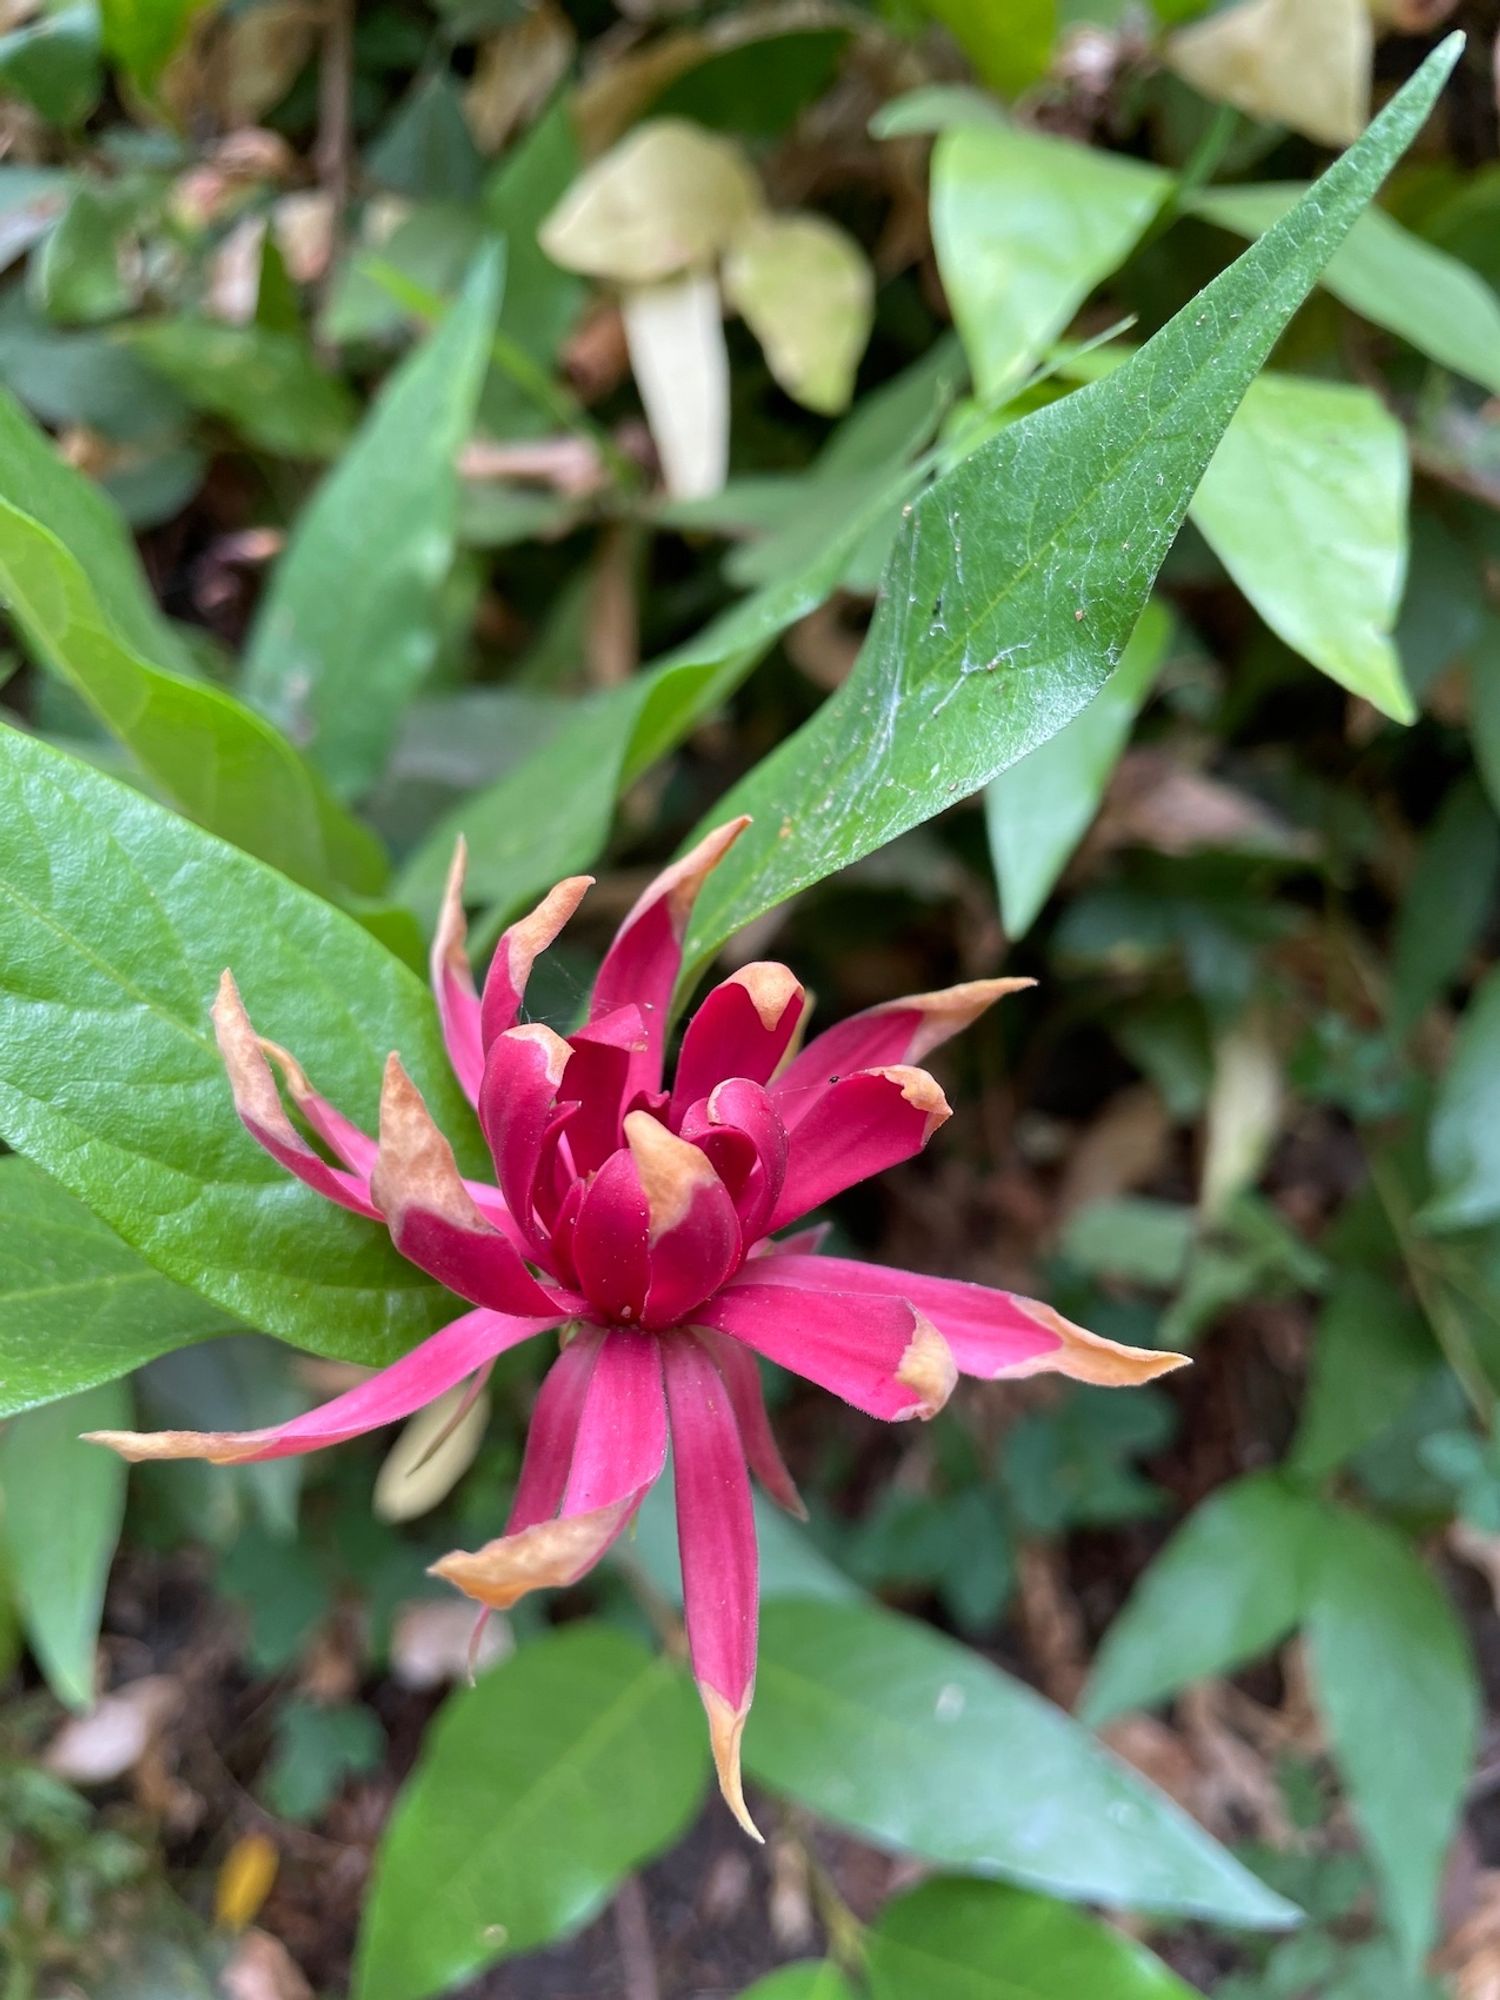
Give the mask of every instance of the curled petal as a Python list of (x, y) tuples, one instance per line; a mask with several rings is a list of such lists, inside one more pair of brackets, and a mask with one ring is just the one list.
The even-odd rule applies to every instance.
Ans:
[(370, 1189), (402, 1255), (459, 1294), (500, 1312), (558, 1316), (558, 1303), (532, 1277), (512, 1240), (484, 1218), (458, 1171), (451, 1146), (434, 1123), (418, 1090), (393, 1053), (387, 1063), (380, 1110), (380, 1145)]
[(958, 1375), (952, 1354), (932, 1323), (904, 1299), (762, 1282), (766, 1260), (759, 1260), (696, 1313), (697, 1323), (729, 1335), (868, 1414), (889, 1421), (932, 1417), (947, 1401)]
[(681, 964), (681, 946), (694, 903), (705, 879), (750, 821), (743, 816), (712, 831), (686, 855), (658, 874), (628, 913), (602, 963), (594, 985), (590, 1014), (591, 1021), (628, 1003), (639, 1005), (646, 1028), (647, 1048), (632, 1074), (632, 1089), (657, 1086), (669, 1008)]
[(532, 968), (537, 957), (552, 944), (578, 907), (595, 878), (580, 875), (560, 881), (527, 916), (516, 921), (502, 934), (487, 974), (480, 1009), (480, 1040), (486, 1053), (495, 1039), (517, 1023)]
[(758, 1561), (753, 1510), (744, 1453), (729, 1390), (705, 1347), (688, 1335), (662, 1342), (674, 1461), (674, 1476), (685, 1617), (693, 1672), (708, 1716), (712, 1748), (722, 1794), (744, 1830), (759, 1842), (760, 1835), (746, 1809), (740, 1773), (740, 1743), (754, 1688), (757, 1630)]
[(682, 1122), (681, 1134), (703, 1149), (731, 1193), (739, 1218), (744, 1242), (751, 1245), (763, 1234), (782, 1191), (787, 1168), (788, 1148), (787, 1133), (764, 1085), (733, 1077), (718, 1085), (708, 1098), (691, 1105)]
[(1030, 978), (999, 978), (967, 982), (937, 991), (910, 996), (870, 1008), (839, 1023), (812, 1039), (778, 1078), (772, 1090), (789, 1130), (799, 1124), (833, 1077), (842, 1077), (853, 1071), (897, 1064), (920, 1064), (932, 1050), (967, 1028), (1002, 996), (1034, 986)]
[(917, 1154), (951, 1113), (943, 1092), (928, 1072), (903, 1065), (856, 1072), (833, 1081), (790, 1134), (786, 1179), (767, 1226), (774, 1231), (851, 1186)]
[(557, 1323), (557, 1318), (514, 1318), (483, 1309), (465, 1314), (418, 1345), (395, 1363), (320, 1407), (280, 1425), (244, 1432), (93, 1432), (87, 1440), (109, 1446), (130, 1460), (201, 1458), (217, 1463), (260, 1461), (308, 1453), (401, 1420), (435, 1400), (504, 1351)]
[(677, 1065), (673, 1095), (674, 1123), (680, 1123), (683, 1112), (728, 1077), (743, 1078), (759, 1084), (769, 1082), (791, 1043), (805, 1008), (805, 989), (786, 966), (773, 962), (757, 962), (741, 968), (707, 994), (686, 1027)]
[(573, 1583), (593, 1566), (625, 1527), (665, 1464), (667, 1427), (659, 1345), (655, 1337), (617, 1328), (604, 1335), (582, 1394), (568, 1474), (557, 1517), (537, 1521), (474, 1552), (455, 1551), (434, 1564), (431, 1570), (492, 1609), (507, 1609), (533, 1589)]
[(313, 1089), (300, 1063), (286, 1049), (264, 1037), (259, 1037), (261, 1049), (279, 1073), (283, 1083), (306, 1122), (355, 1175), (367, 1182), (373, 1170), (377, 1152), (377, 1142)]
[(799, 1254), (787, 1245), (756, 1261), (754, 1271), (758, 1281), (795, 1287), (825, 1286), (832, 1291), (906, 1299), (931, 1318), (948, 1343), (960, 1373), (983, 1380), (1009, 1379), (1052, 1372), (1098, 1386), (1134, 1386), (1188, 1364), (1189, 1357), (1167, 1351), (1135, 1348), (1112, 1342), (1072, 1323), (1045, 1303), (969, 1282), (937, 1278), (852, 1260)]
[(450, 1060), (458, 1081), (472, 1105), (476, 1103), (484, 1070), (480, 1031), (480, 1003), (466, 949), (467, 928), (463, 897), (467, 849), (462, 835), (456, 843), (429, 958), (431, 984)]
[(751, 1351), (735, 1339), (704, 1329), (698, 1335), (709, 1350), (729, 1392), (746, 1458), (752, 1472), (775, 1503), (799, 1520), (807, 1520), (807, 1510), (784, 1463), (766, 1411), (758, 1367)]
[(261, 1042), (245, 1010), (231, 973), (224, 971), (212, 1012), (218, 1044), (224, 1061), (238, 1115), (252, 1137), (286, 1169), (321, 1194), (356, 1213), (373, 1218), (379, 1216), (365, 1175), (330, 1166), (304, 1141), (287, 1116)]
[(703, 1150), (675, 1135), (647, 1112), (635, 1111), (625, 1118), (625, 1135), (647, 1205), (650, 1282), (646, 1300), (646, 1324), (672, 1326), (719, 1287), (741, 1261), (741, 1233), (732, 1198)]
[(529, 1024), (510, 1030), (493, 1040), (486, 1057), (478, 1104), (480, 1123), (491, 1152), (508, 1209), (529, 1239), (533, 1235), (537, 1180), (546, 1140), (554, 1121), (557, 1094), (572, 1054), (568, 1044), (542, 1024)]

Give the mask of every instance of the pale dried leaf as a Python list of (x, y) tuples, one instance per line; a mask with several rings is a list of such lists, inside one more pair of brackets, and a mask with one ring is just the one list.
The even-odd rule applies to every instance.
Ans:
[(1366, 0), (1246, 0), (1175, 33), (1166, 44), (1170, 66), (1206, 96), (1231, 104), (1254, 117), (1284, 124), (1327, 145), (1347, 145), (1358, 135), (1368, 120), (1374, 30)]
[(389, 1654), (392, 1676), (401, 1687), (422, 1691), (465, 1679), (472, 1667), (476, 1675), (508, 1656), (515, 1646), (510, 1626), (504, 1615), (490, 1614), (475, 1641), (476, 1612), (472, 1602), (452, 1595), (441, 1599), (418, 1599), (400, 1608), (393, 1622)]
[(623, 315), (632, 366), (660, 461), (667, 493), (675, 499), (704, 498), (722, 489), (727, 469), (729, 433), (729, 374), (717, 285), (710, 275), (699, 273), (625, 293)]
[(41, 1762), (56, 1776), (76, 1785), (100, 1785), (114, 1782), (135, 1768), (145, 1755), (163, 1726), (182, 1702), (180, 1683), (166, 1676), (148, 1676), (129, 1683), (102, 1698), (91, 1710), (66, 1721), (47, 1749)]
[(445, 1500), (476, 1457), (490, 1416), (490, 1398), (483, 1389), (464, 1406), (472, 1391), (462, 1384), (450, 1390), (410, 1418), (383, 1463), (374, 1486), (372, 1509), (380, 1519), (395, 1522), (416, 1519)]
[(1199, 1204), (1206, 1218), (1217, 1217), (1233, 1199), (1256, 1181), (1277, 1131), (1282, 1105), (1282, 1063), (1264, 1017), (1254, 1010), (1218, 1037), (1213, 1054), (1213, 1074), (1206, 1114), (1207, 1125)]
[(1070, 1152), (1057, 1194), (1056, 1209), (1059, 1225), (1082, 1208), (1122, 1195), (1150, 1181), (1164, 1164), (1172, 1126), (1158, 1092), (1148, 1084), (1136, 1084), (1113, 1095)]
[(478, 150), (486, 154), (498, 153), (517, 128), (539, 110), (570, 67), (576, 43), (573, 27), (552, 0), (542, 0), (479, 46), (473, 77), (463, 96), (464, 115)]
[(251, 1931), (238, 1941), (232, 1956), (219, 1975), (220, 1988), (226, 2000), (314, 2000), (313, 1989), (281, 1941), (265, 1932)]
[(791, 397), (820, 414), (836, 414), (848, 405), (873, 321), (874, 278), (860, 244), (826, 218), (811, 213), (753, 217), (726, 254), (723, 276), (726, 299), (742, 315), (763, 348), (773, 376)]

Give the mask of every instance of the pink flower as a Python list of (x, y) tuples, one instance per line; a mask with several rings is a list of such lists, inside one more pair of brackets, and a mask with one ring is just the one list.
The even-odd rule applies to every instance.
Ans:
[[(883, 1420), (933, 1417), (962, 1373), (988, 1380), (1054, 1371), (1094, 1384), (1135, 1384), (1181, 1364), (1182, 1356), (1118, 1346), (1073, 1325), (1043, 1303), (975, 1285), (816, 1254), (819, 1232), (777, 1234), (851, 1185), (917, 1154), (950, 1112), (939, 1085), (916, 1062), (1025, 980), (983, 980), (878, 1006), (832, 1027), (794, 1054), (806, 1002), (801, 984), (779, 963), (749, 964), (713, 988), (686, 1026), (670, 1090), (662, 1078), (667, 1025), (688, 917), (701, 884), (746, 824), (721, 826), (652, 883), (623, 922), (595, 980), (587, 1024), (569, 1038), (520, 1019), (530, 967), (575, 911), (590, 878), (567, 879), (501, 938), (480, 997), (464, 953), (463, 848), (455, 858), (431, 961), (448, 1051), (493, 1155), (498, 1185), (468, 1182), (395, 1054), (387, 1062), (376, 1142), (320, 1097), (290, 1054), (257, 1036), (226, 971), (213, 1014), (238, 1113), (254, 1138), (291, 1172), (337, 1203), (385, 1224), (401, 1253), (474, 1307), (360, 1386), (281, 1426), (239, 1433), (94, 1433), (129, 1458), (203, 1457), (224, 1464), (312, 1451), (402, 1419), (490, 1366), (500, 1353), (545, 1330), (568, 1329), (538, 1396), (507, 1532), (476, 1551), (453, 1551), (434, 1570), (488, 1609), (505, 1609), (536, 1587), (573, 1584), (626, 1528), (672, 1449), (688, 1640), (724, 1797), (749, 1833), (738, 1751), (756, 1675), (757, 1557), (748, 1472), (786, 1509), (803, 1511), (766, 1420), (755, 1357), (759, 1353)], [(337, 1165), (302, 1138), (285, 1109), (272, 1063), (302, 1118)]]

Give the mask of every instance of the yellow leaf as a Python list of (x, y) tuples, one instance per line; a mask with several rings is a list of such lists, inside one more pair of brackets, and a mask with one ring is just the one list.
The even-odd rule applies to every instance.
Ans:
[(375, 1514), (386, 1522), (416, 1519), (442, 1503), (476, 1457), (489, 1419), (490, 1400), (483, 1389), (464, 1407), (471, 1390), (460, 1384), (415, 1414), (407, 1423), (383, 1463), (375, 1483), (372, 1503)]
[(1368, 0), (1247, 0), (1173, 35), (1166, 46), (1170, 65), (1204, 95), (1230, 104), (1256, 118), (1281, 123), (1328, 145), (1347, 145), (1368, 121), (1373, 35)]
[(826, 219), (815, 214), (761, 215), (750, 220), (726, 255), (723, 275), (726, 298), (742, 315), (764, 349), (772, 374), (791, 397), (814, 411), (829, 415), (847, 407), (873, 318), (874, 279), (868, 261), (855, 239)]
[(234, 1843), (219, 1870), (215, 1888), (215, 1918), (220, 1925), (232, 1931), (242, 1931), (251, 1924), (261, 1908), (274, 1882), (279, 1866), (278, 1850), (265, 1834), (253, 1833), (242, 1837)]

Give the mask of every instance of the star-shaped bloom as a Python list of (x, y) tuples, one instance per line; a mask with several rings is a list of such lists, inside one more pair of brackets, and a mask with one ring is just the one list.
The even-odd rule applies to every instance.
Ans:
[[(869, 1415), (889, 1421), (933, 1417), (962, 1373), (988, 1381), (1054, 1371), (1092, 1384), (1134, 1385), (1181, 1364), (1182, 1356), (1121, 1346), (1078, 1328), (1044, 1303), (974, 1284), (818, 1254), (819, 1232), (782, 1233), (849, 1187), (920, 1152), (950, 1110), (921, 1059), (1026, 980), (988, 979), (878, 1005), (797, 1046), (807, 1002), (800, 982), (780, 963), (750, 963), (714, 987), (685, 1026), (670, 1087), (663, 1078), (669, 1015), (687, 922), (699, 888), (747, 822), (722, 825), (653, 881), (624, 920), (596, 976), (585, 1024), (569, 1037), (521, 1018), (530, 968), (577, 908), (590, 878), (567, 879), (501, 937), (480, 996), (466, 954), (460, 845), (432, 953), (433, 986), (451, 1060), (490, 1147), (496, 1184), (468, 1181), (395, 1053), (387, 1063), (375, 1140), (318, 1094), (292, 1055), (256, 1035), (227, 971), (212, 1011), (237, 1110), (249, 1133), (289, 1171), (339, 1205), (384, 1224), (401, 1254), (473, 1306), (392, 1365), (320, 1408), (262, 1431), (94, 1434), (128, 1457), (246, 1462), (313, 1451), (403, 1419), (468, 1380), (476, 1393), (499, 1353), (558, 1328), (561, 1347), (539, 1390), (506, 1532), (481, 1548), (447, 1554), (434, 1570), (488, 1609), (507, 1609), (533, 1589), (577, 1582), (626, 1528), (672, 1452), (688, 1643), (724, 1797), (749, 1832), (738, 1753), (756, 1675), (757, 1556), (749, 1473), (786, 1509), (803, 1511), (766, 1419), (756, 1355), (796, 1372)], [(291, 1120), (283, 1089), (321, 1150)]]

